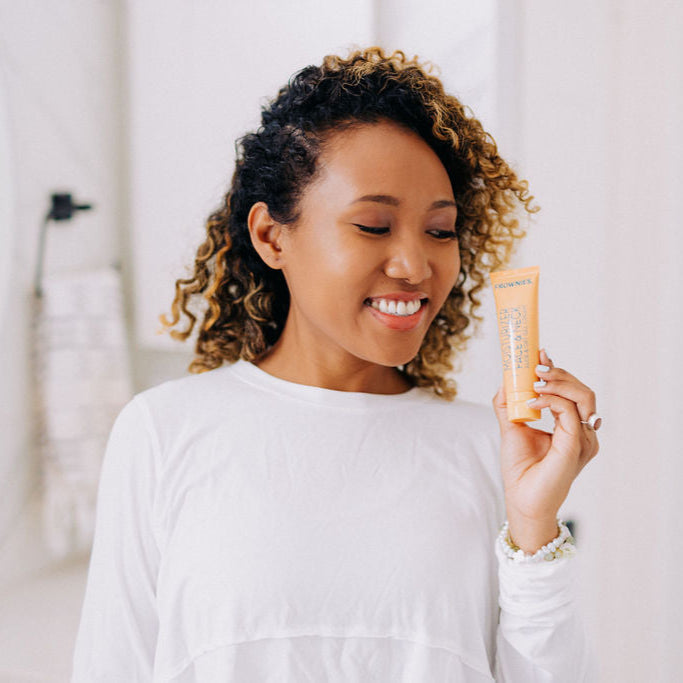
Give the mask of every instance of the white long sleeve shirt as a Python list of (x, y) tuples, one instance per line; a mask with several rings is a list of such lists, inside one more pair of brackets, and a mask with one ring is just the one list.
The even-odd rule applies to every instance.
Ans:
[(449, 403), (423, 387), (392, 395), (338, 391), (288, 382), (243, 360), (200, 374), (174, 379), (137, 394), (119, 413), (108, 440), (100, 477), (95, 535), (74, 657), (72, 682), (257, 683), (444, 683), (449, 682), (576, 683), (597, 681), (596, 664), (576, 603), (577, 563), (573, 556), (539, 564), (515, 565), (500, 552), (495, 541), (505, 515), (499, 451), (499, 429), (493, 409), (457, 398)]

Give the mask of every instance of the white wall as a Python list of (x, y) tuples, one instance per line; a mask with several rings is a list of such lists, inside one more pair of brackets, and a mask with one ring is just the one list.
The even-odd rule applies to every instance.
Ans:
[(601, 567), (607, 599), (601, 622), (606, 634), (611, 620), (634, 625), (609, 641), (615, 674), (650, 680), (679, 680), (683, 666), (683, 625), (683, 589), (680, 578), (683, 550), (676, 541), (683, 479), (683, 450), (680, 431), (682, 371), (678, 362), (683, 334), (683, 277), (680, 266), (683, 244), (679, 200), (683, 183), (683, 48), (680, 38), (683, 28), (683, 5), (671, 2), (647, 4), (630, 0), (614, 5), (610, 18), (614, 31), (610, 107), (607, 145), (611, 179), (608, 194), (610, 221), (606, 294), (612, 305), (604, 325), (603, 350), (611, 371), (606, 396), (613, 408), (615, 429), (611, 462), (605, 464), (605, 537), (620, 527), (621, 552), (611, 553)]
[(683, 6), (676, 2), (639, 4), (636, 0), (567, 3), (516, 0), (506, 33), (511, 64), (507, 93), (519, 99), (510, 109), (517, 123), (504, 132), (542, 208), (518, 257), (518, 263), (540, 263), (541, 337), (555, 363), (573, 373), (597, 392), (597, 410), (604, 418), (598, 456), (580, 474), (565, 505), (579, 520), (577, 539), (584, 558), (581, 586), (590, 630), (601, 654), (602, 682), (680, 681), (683, 598), (680, 582), (681, 546), (676, 540), (683, 462), (679, 425), (682, 406), (677, 358), (683, 332), (682, 277), (679, 264), (683, 249), (680, 213), (677, 203), (683, 183), (681, 116), (683, 109)]

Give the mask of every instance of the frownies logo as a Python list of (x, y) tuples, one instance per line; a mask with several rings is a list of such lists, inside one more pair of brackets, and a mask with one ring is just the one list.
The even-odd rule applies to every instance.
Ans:
[(505, 288), (518, 286), (528, 284), (532, 284), (532, 280), (528, 279), (523, 280), (518, 280), (496, 284), (494, 288)]

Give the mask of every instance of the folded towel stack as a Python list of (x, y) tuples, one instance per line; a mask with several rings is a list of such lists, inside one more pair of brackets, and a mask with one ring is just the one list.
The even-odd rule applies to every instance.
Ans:
[(38, 444), (41, 466), (43, 498), (43, 525), (46, 544), (52, 557), (63, 558), (71, 553), (89, 551), (93, 537), (99, 474), (108, 436), (117, 414), (133, 394), (130, 360), (126, 331), (120, 272), (115, 267), (43, 277), (43, 295), (36, 303), (34, 361), (37, 411), (40, 426)]

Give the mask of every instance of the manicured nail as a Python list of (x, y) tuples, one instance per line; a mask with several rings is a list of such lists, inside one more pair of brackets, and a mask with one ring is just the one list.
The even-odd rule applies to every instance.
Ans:
[(545, 380), (540, 380), (533, 383), (534, 388), (540, 388), (546, 386), (547, 382), (543, 381)]
[(533, 403), (539, 399), (537, 398), (531, 398), (526, 401), (527, 404), (529, 405)]
[(539, 372), (548, 372), (550, 369), (550, 367), (545, 365), (540, 364), (536, 366), (536, 371)]

